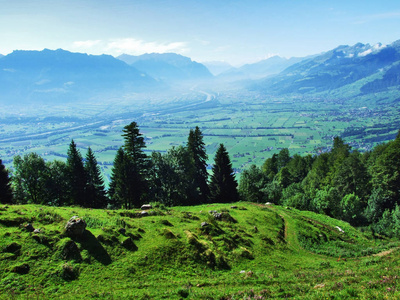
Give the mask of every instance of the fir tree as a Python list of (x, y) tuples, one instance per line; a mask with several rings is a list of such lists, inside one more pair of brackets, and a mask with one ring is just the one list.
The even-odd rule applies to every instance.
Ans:
[(3, 164), (1, 158), (0, 160), (0, 203), (5, 204), (11, 204), (13, 199), (11, 187), (11, 181), (9, 177), (9, 173), (8, 171)]
[(221, 203), (235, 202), (239, 200), (239, 197), (237, 189), (238, 184), (237, 184), (230, 159), (227, 151), (223, 144), (220, 145), (215, 156), (215, 162), (212, 169), (212, 173), (210, 185), (211, 200), (214, 202), (223, 202)]
[(210, 193), (208, 185), (207, 158), (208, 158), (206, 152), (205, 145), (203, 141), (203, 137), (202, 133), (197, 125), (194, 131), (193, 129), (190, 130), (187, 144), (187, 148), (192, 158), (194, 166), (193, 185), (193, 191), (194, 195), (192, 195), (193, 199), (193, 204), (197, 204), (209, 202), (208, 201)]
[(130, 190), (128, 187), (128, 171), (129, 167), (128, 163), (128, 159), (122, 147), (117, 151), (113, 164), (113, 167), (111, 171), (111, 180), (109, 188), (108, 193), (110, 199), (110, 203), (114, 208), (123, 207), (126, 209), (130, 209), (130, 204), (129, 200), (130, 198), (129, 194)]
[(118, 151), (114, 161), (114, 166), (112, 172), (111, 182), (109, 192), (110, 197), (114, 204), (115, 205), (122, 205), (129, 210), (133, 206), (140, 206), (148, 193), (148, 185), (147, 181), (148, 177), (150, 163), (149, 159), (142, 149), (146, 147), (143, 136), (140, 132), (136, 122), (133, 122), (123, 128), (124, 145)]
[(140, 132), (136, 122), (131, 122), (130, 124), (124, 127), (123, 132), (124, 144), (123, 148), (126, 155), (127, 178), (126, 178), (130, 205), (139, 206), (145, 201), (146, 196), (148, 193), (148, 182), (147, 182), (150, 164), (150, 160), (142, 149), (146, 147), (144, 138)]
[(77, 148), (74, 140), (72, 140), (69, 147), (67, 154), (67, 163), (69, 183), (69, 193), (72, 203), (78, 205), (86, 207), (88, 206), (86, 199), (87, 178), (83, 163), (83, 160), (79, 150)]
[(105, 195), (105, 191), (104, 182), (101, 173), (101, 171), (93, 152), (89, 146), (87, 153), (84, 167), (86, 172), (87, 178), (86, 203), (89, 207), (98, 208), (103, 208), (107, 206), (107, 200)]

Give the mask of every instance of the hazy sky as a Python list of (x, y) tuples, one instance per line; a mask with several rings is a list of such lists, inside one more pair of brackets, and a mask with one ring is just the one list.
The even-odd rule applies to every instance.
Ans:
[(388, 44), (400, 38), (400, 0), (226, 0), (51, 0), (0, 0), (0, 53), (7, 54), (16, 49), (29, 50), (55, 49), (60, 48), (76, 52), (118, 55), (124, 53), (136, 55), (152, 52), (173, 52), (188, 56), (197, 61), (225, 61), (235, 65), (257, 61), (277, 54), (285, 57), (302, 56), (323, 52), (344, 44), (352, 45), (358, 42)]

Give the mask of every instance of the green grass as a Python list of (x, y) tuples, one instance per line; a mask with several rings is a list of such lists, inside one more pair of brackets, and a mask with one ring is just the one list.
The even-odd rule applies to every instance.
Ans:
[[(82, 209), (77, 207), (66, 207), (56, 208), (36, 205), (0, 206), (0, 299), (183, 299), (254, 299), (281, 298), (310, 299), (397, 299), (400, 295), (397, 289), (400, 255), (398, 242), (381, 239), (374, 239), (367, 233), (363, 233), (344, 222), (320, 215), (276, 206), (267, 206), (241, 202), (233, 204), (216, 204), (191, 207), (155, 208), (145, 217), (139, 217), (139, 211)], [(65, 235), (64, 227), (68, 219), (74, 215), (82, 217), (89, 224), (82, 238), (70, 238)], [(39, 233), (27, 232), (24, 227), (28, 223), (39, 229)], [(393, 250), (390, 254), (379, 256), (371, 255), (389, 249)], [(219, 220), (214, 217), (214, 211), (221, 213)], [(343, 229), (344, 233), (339, 232), (336, 225)], [(208, 222), (207, 226), (202, 227), (201, 222)]]

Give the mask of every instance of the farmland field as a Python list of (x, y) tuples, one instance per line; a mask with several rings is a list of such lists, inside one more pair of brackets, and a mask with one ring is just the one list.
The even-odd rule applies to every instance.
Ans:
[(174, 146), (185, 145), (190, 128), (199, 126), (203, 133), (209, 159), (211, 164), (218, 145), (224, 143), (230, 155), (234, 168), (239, 172), (252, 164), (261, 165), (265, 159), (283, 148), (289, 148), (291, 154), (319, 153), (329, 148), (334, 136), (340, 136), (354, 148), (365, 152), (380, 142), (393, 139), (400, 127), (399, 103), (393, 100), (390, 105), (378, 100), (361, 98), (350, 101), (326, 99), (322, 96), (315, 98), (262, 97), (256, 94), (239, 92), (230, 92), (210, 94), (194, 93), (161, 101), (153, 99), (138, 101), (118, 101), (114, 100), (71, 106), (36, 106), (21, 108), (6, 107), (0, 115), (0, 157), (7, 167), (12, 167), (13, 156), (36, 152), (48, 160), (65, 159), (69, 143), (73, 138), (84, 156), (89, 146), (94, 150), (107, 182), (116, 151), (123, 143), (121, 135), (123, 127), (133, 121), (137, 122), (146, 139), (147, 152), (156, 151), (164, 152)]

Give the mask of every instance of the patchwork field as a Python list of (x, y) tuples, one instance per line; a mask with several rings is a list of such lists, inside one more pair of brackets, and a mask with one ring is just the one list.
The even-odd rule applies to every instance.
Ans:
[(13, 156), (36, 152), (43, 156), (46, 160), (65, 159), (69, 142), (74, 139), (84, 156), (89, 146), (94, 150), (107, 182), (116, 151), (122, 144), (122, 128), (133, 120), (137, 122), (146, 139), (147, 151), (165, 151), (174, 146), (185, 145), (190, 128), (199, 126), (203, 133), (210, 165), (213, 161), (214, 155), (219, 143), (224, 143), (230, 155), (234, 168), (239, 172), (252, 164), (260, 165), (266, 159), (283, 148), (289, 148), (291, 154), (319, 153), (329, 148), (334, 136), (340, 136), (357, 150), (366, 151), (378, 143), (393, 139), (400, 127), (399, 103), (394, 101), (389, 105), (381, 104), (372, 99), (344, 100), (332, 100), (321, 97), (315, 98), (271, 98), (248, 94), (223, 93), (208, 101), (193, 95), (193, 99), (188, 96), (160, 103), (153, 101), (132, 102), (88, 104), (72, 107), (35, 107), (27, 108), (18, 114), (11, 113), (2, 116), (0, 124), (0, 156), (7, 167), (11, 167)]

